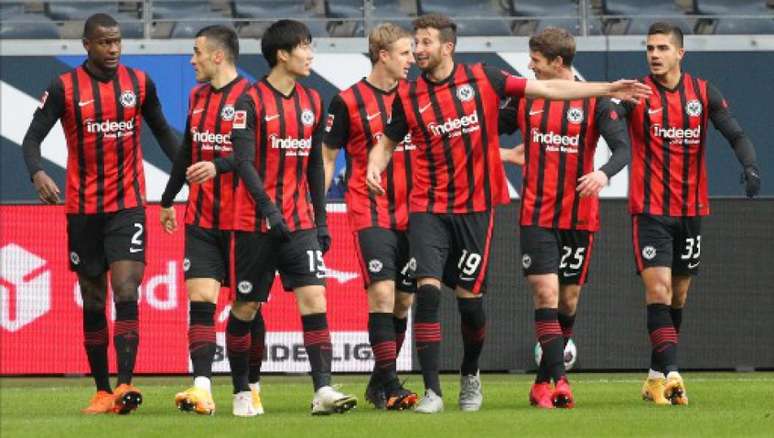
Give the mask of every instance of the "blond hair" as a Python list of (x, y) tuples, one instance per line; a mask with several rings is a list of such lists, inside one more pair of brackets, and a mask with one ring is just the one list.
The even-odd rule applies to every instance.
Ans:
[(411, 38), (410, 33), (401, 27), (395, 24), (387, 22), (379, 25), (372, 29), (368, 37), (369, 58), (370, 58), (372, 65), (377, 63), (379, 59), (379, 54), (381, 50), (390, 50), (392, 44), (403, 38)]

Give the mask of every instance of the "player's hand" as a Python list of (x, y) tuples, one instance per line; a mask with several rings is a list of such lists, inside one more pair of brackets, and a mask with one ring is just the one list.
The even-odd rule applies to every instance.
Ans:
[(160, 210), (160, 220), (163, 230), (168, 234), (174, 233), (177, 229), (176, 213), (174, 207), (170, 207), (166, 208), (162, 207)]
[(290, 240), (291, 236), (289, 228), (284, 219), (284, 218), (279, 210), (275, 209), (266, 216), (267, 226), (270, 235), (283, 242), (286, 242)]
[(60, 191), (57, 185), (52, 178), (49, 177), (43, 170), (36, 172), (33, 176), (33, 183), (41, 201), (47, 204), (53, 205), (60, 202)]
[(332, 240), (329, 230), (327, 225), (317, 226), (317, 237), (321, 250), (323, 254), (327, 253), (330, 248)]
[(651, 95), (652, 91), (650, 87), (636, 80), (619, 80), (611, 83), (610, 94), (609, 92), (610, 97), (619, 99), (623, 101), (628, 101), (637, 104), (640, 99), (644, 99)]
[(499, 148), (501, 160), (504, 162), (509, 162), (522, 167), (525, 163), (525, 150), (523, 144), (520, 144), (515, 147), (510, 149), (504, 148)]
[(377, 195), (381, 196), (385, 194), (385, 190), (381, 187), (381, 173), (377, 167), (369, 163), (367, 169), (366, 178), (366, 182), (368, 187), (370, 191)]
[(584, 175), (578, 179), (577, 191), (581, 197), (592, 196), (598, 196), (599, 192), (608, 184), (608, 178), (606, 174), (600, 170), (598, 170)]
[(742, 183), (745, 183), (746, 194), (748, 198), (753, 198), (759, 194), (761, 182), (760, 175), (758, 168), (754, 165), (749, 165), (744, 168), (742, 175)]
[(210, 161), (200, 161), (188, 167), (186, 171), (186, 177), (190, 184), (191, 183), (201, 184), (215, 177), (217, 173), (216, 168), (214, 163)]

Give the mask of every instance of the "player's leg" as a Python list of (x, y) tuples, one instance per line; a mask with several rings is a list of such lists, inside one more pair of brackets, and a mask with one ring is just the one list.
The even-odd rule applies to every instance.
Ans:
[(229, 274), (231, 310), (227, 321), (226, 334), (226, 351), (232, 374), (233, 395), (232, 414), (236, 416), (247, 417), (263, 414), (263, 406), (256, 405), (253, 400), (253, 393), (249, 383), (250, 357), (252, 338), (253, 322), (260, 310), (262, 303), (267, 301), (274, 279), (276, 267), (276, 252), (279, 245), (268, 235), (258, 232), (235, 232), (232, 237), (232, 249), (229, 254)]
[(294, 292), (302, 324), (304, 345), (310, 365), (312, 381), (315, 394), (312, 401), (312, 415), (327, 415), (333, 413), (343, 413), (355, 407), (357, 403), (356, 397), (336, 391), (331, 385), (332, 344), (327, 317), (327, 302), (325, 294), (325, 265), (315, 230), (302, 230), (293, 233), (290, 241), (280, 244), (278, 258), (278, 266), (284, 290)]
[(131, 384), (139, 343), (138, 302), (140, 285), (144, 276), (146, 237), (145, 228), (146, 220), (144, 208), (139, 207), (119, 211), (106, 217), (104, 246), (107, 261), (110, 267), (110, 280), (116, 311), (113, 337), (117, 363), (118, 375), (117, 386), (115, 392), (117, 413), (126, 414), (136, 409), (142, 402), (141, 393)]
[[(558, 319), (559, 293), (559, 272), (561, 243), (559, 233), (555, 230), (533, 226), (521, 227), (520, 239), (522, 256), (522, 267), (533, 296), (535, 333), (542, 350), (542, 355), (535, 381), (530, 393), (530, 404), (541, 408), (562, 407), (573, 407), (572, 393), (567, 393), (563, 356), (564, 345), (561, 328)], [(554, 381), (555, 387), (551, 389), (550, 380)]]
[(483, 401), (483, 396), (479, 370), (479, 360), (484, 344), (486, 332), (486, 317), (483, 304), (483, 296), (486, 289), (489, 254), (494, 226), (494, 215), (492, 211), (452, 216), (453, 242), (453, 250), (448, 262), (455, 264), (452, 266), (458, 310), (461, 318), (461, 328), (464, 350), (463, 358), (460, 369), (460, 383), (459, 406), (464, 411), (478, 411)]
[(414, 338), (425, 387), (425, 395), (418, 404), (414, 412), (423, 413), (436, 413), (443, 410), (443, 404), (439, 373), (440, 344), (441, 340), (440, 311), (441, 277), (442, 279), (446, 259), (449, 253), (451, 236), (446, 224), (440, 215), (425, 213), (410, 213), (409, 234), (410, 250), (415, 267), (413, 275), (417, 280), (416, 305), (414, 320)]
[(587, 282), (594, 241), (594, 233), (581, 230), (563, 230), (559, 232), (562, 246), (559, 268), (559, 307), (558, 320), (561, 328), (566, 352), (568, 343), (572, 337), (582, 285)]
[(636, 265), (644, 286), (647, 311), (647, 326), (651, 342), (651, 362), (648, 377), (643, 386), (642, 394), (644, 399), (651, 400), (660, 405), (668, 405), (669, 401), (664, 396), (665, 374), (671, 371), (676, 371), (677, 336), (669, 311), (672, 298), (672, 290), (671, 286), (673, 254), (673, 235), (672, 224), (669, 218), (658, 217), (647, 215), (634, 215), (633, 220), (633, 243)]
[(77, 215), (67, 215), (67, 229), (70, 270), (77, 274), (83, 307), (83, 322), (84, 346), (97, 391), (87, 408), (82, 409), (83, 413), (92, 414), (112, 412), (114, 401), (109, 378), (108, 357), (109, 331), (106, 314), (107, 288), (107, 263), (105, 259), (103, 233), (104, 215)]
[(254, 407), (261, 412), (263, 411), (260, 382), (263, 357), (265, 350), (266, 327), (263, 315), (262, 308), (259, 308), (253, 320), (251, 327), (251, 343), (249, 357), (249, 367), (248, 376), (249, 386), (251, 390)]
[(189, 301), (189, 318), (188, 337), (189, 353), (193, 370), (193, 386), (175, 395), (176, 406), (183, 411), (191, 411), (205, 415), (213, 415), (215, 408), (211, 386), (212, 365), (216, 349), (214, 319), (217, 301), (222, 282), (226, 279), (227, 264), (229, 245), (229, 234), (216, 230), (207, 230), (194, 226), (186, 225), (185, 256), (183, 267)]

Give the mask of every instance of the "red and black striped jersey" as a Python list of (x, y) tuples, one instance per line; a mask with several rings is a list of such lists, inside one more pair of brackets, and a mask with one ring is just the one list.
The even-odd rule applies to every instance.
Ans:
[[(189, 165), (201, 161), (211, 161), (233, 155), (233, 148), (231, 138), (232, 125), (235, 115), (235, 105), (237, 100), (250, 86), (249, 81), (240, 76), (218, 90), (208, 83), (197, 86), (190, 94), (186, 137), (183, 146), (188, 149)], [(234, 212), (233, 199), (237, 184), (236, 174), (233, 172), (219, 173), (216, 177), (201, 184), (191, 184), (185, 216), (185, 223), (195, 225), (203, 228), (227, 230), (232, 229)]]
[(378, 227), (405, 231), (408, 225), (408, 197), (412, 183), (412, 171), (411, 156), (416, 147), (411, 141), (410, 133), (396, 147), (389, 165), (382, 174), (382, 179), (385, 189), (385, 196), (376, 196), (366, 186), (366, 175), (369, 152), (379, 141), (389, 120), (396, 91), (384, 91), (372, 85), (365, 78), (338, 94), (331, 102), (327, 117), (325, 143), (327, 147), (338, 149), (344, 146), (346, 153), (346, 172), (347, 190), (345, 195), (350, 225), (354, 231), (372, 227)]
[[(168, 157), (174, 158), (177, 140), (164, 119), (153, 83), (143, 71), (120, 65), (111, 77), (101, 78), (90, 72), (85, 64), (58, 76), (44, 94), (40, 107), (36, 112), (24, 141), (25, 156), (31, 176), (40, 169), (40, 144), (57, 120), (61, 119), (68, 149), (66, 180), (66, 213), (71, 214), (86, 214), (107, 213), (145, 205), (145, 183), (142, 152), (140, 142), (141, 117), (145, 117)], [(27, 152), (33, 149), (37, 151), (36, 156)]]
[[(316, 157), (314, 165), (322, 168), (321, 156), (323, 103), (319, 93), (298, 83), (289, 95), (284, 95), (276, 89), (264, 78), (249, 89), (237, 100), (235, 120), (233, 124), (232, 141), (249, 142), (254, 148), (254, 166), (268, 196), (281, 212), (291, 232), (316, 227), (315, 212), (310, 190), (308, 174), (310, 170), (310, 157)], [(240, 178), (235, 196), (235, 229), (242, 231), (267, 230), (265, 221), (261, 221), (263, 215), (242, 178)]]
[(465, 213), (486, 211), (509, 201), (504, 172), (499, 155), (498, 119), (499, 101), (506, 96), (522, 96), (526, 85), (526, 80), (480, 64), (471, 65), (456, 64), (448, 78), (436, 83), (423, 75), (414, 81), (400, 83), (393, 105), (392, 118), (384, 133), (394, 141), (399, 142), (409, 133), (417, 149), (414, 154), (413, 184), (410, 196), (410, 212)]
[(644, 78), (643, 82), (651, 87), (653, 92), (650, 98), (643, 100), (637, 105), (625, 104), (624, 108), (628, 111), (629, 130), (632, 143), (632, 159), (629, 186), (629, 209), (631, 214), (646, 214), (670, 216), (703, 216), (709, 214), (709, 207), (705, 150), (708, 121), (712, 111), (727, 105), (720, 95), (711, 103), (708, 82), (684, 72), (677, 86), (670, 90), (659, 84), (650, 76)]
[(501, 112), (501, 130), (512, 134), (517, 128), (521, 131), (525, 149), (525, 159), (521, 197), (520, 224), (524, 226), (538, 226), (546, 228), (595, 231), (599, 229), (599, 201), (597, 196), (580, 197), (577, 191), (578, 179), (582, 176), (594, 171), (594, 156), (600, 135), (604, 136), (614, 155), (600, 170), (610, 178), (624, 167), (628, 159), (629, 147), (626, 126), (615, 104), (606, 98), (589, 98), (580, 100), (564, 101), (537, 99), (521, 99), (510, 102)]

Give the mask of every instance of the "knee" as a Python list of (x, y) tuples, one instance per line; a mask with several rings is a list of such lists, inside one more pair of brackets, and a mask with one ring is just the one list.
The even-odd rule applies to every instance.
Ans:
[(111, 287), (113, 291), (115, 302), (137, 301), (139, 297), (140, 275), (131, 275), (119, 276), (111, 276)]
[(430, 311), (432, 312), (437, 311), (440, 305), (440, 289), (434, 285), (426, 284), (418, 288), (416, 300), (417, 302), (417, 312), (423, 311)]
[(563, 289), (560, 291), (559, 310), (560, 312), (566, 315), (573, 315), (576, 311), (580, 293), (580, 289), (575, 287)]
[(231, 312), (237, 319), (244, 321), (252, 321), (259, 310), (262, 304), (258, 302), (240, 302), (236, 301), (232, 303)]
[(671, 304), (672, 300), (672, 291), (671, 286), (667, 281), (655, 280), (649, 282), (646, 286), (646, 296), (648, 303), (654, 303)]
[(532, 284), (533, 296), (536, 308), (543, 308), (547, 307), (554, 308), (558, 306), (558, 292), (556, 287), (547, 282), (537, 282)]
[(414, 299), (414, 294), (409, 293), (405, 293), (397, 292), (396, 295), (395, 303), (393, 312), (395, 316), (399, 318), (403, 318), (407, 317), (409, 311), (413, 303)]
[(316, 314), (319, 313), (326, 313), (327, 309), (325, 293), (325, 288), (318, 286), (307, 287), (296, 289), (296, 297), (299, 310), (302, 315)]
[(390, 313), (393, 311), (395, 304), (395, 298), (394, 289), (388, 281), (381, 281), (371, 285), (368, 290), (368, 297), (369, 311), (381, 313)]

